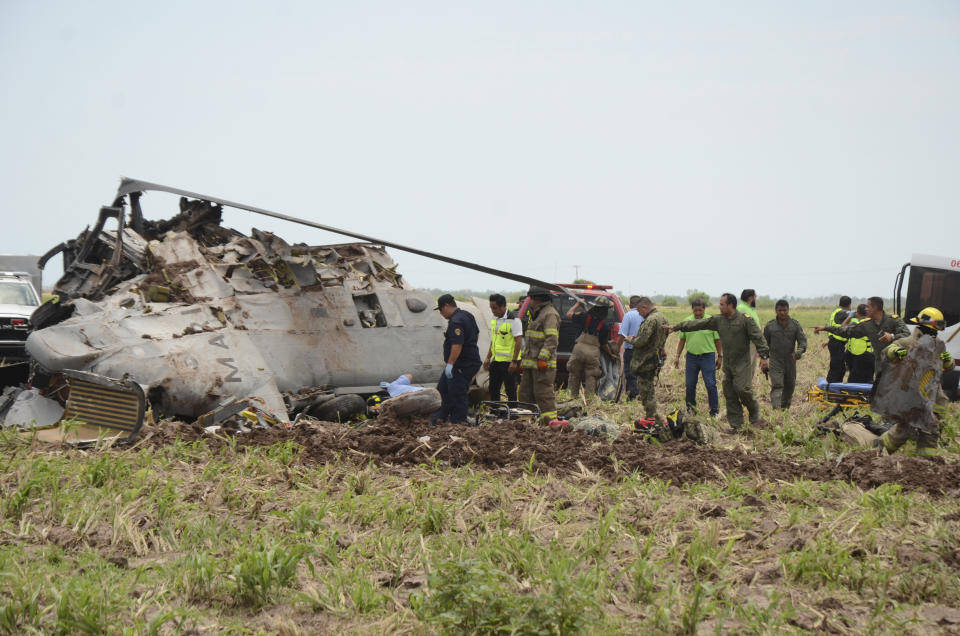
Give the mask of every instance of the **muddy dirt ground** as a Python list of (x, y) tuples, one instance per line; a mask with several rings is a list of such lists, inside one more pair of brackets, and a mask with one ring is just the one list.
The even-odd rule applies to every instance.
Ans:
[[(479, 428), (459, 425), (430, 426), (425, 419), (401, 422), (377, 420), (358, 428), (337, 423), (309, 422), (287, 429), (260, 429), (234, 437), (237, 449), (291, 440), (302, 447), (300, 461), (306, 464), (320, 464), (337, 458), (380, 465), (406, 465), (437, 462), (449, 466), (471, 466), (517, 473), (530, 469), (562, 475), (586, 470), (611, 478), (634, 472), (679, 484), (721, 480), (731, 476), (757, 476), (765, 479), (790, 481), (799, 478), (815, 481), (844, 480), (866, 489), (885, 483), (898, 483), (906, 490), (922, 491), (935, 496), (960, 496), (960, 463), (949, 463), (940, 458), (929, 460), (902, 455), (884, 456), (873, 450), (855, 451), (827, 461), (795, 461), (767, 451), (751, 451), (744, 448), (719, 448), (678, 441), (661, 445), (633, 432), (625, 432), (612, 442), (575, 430), (551, 430), (514, 422), (491, 423)], [(187, 441), (205, 437), (213, 449), (231, 442), (226, 437), (208, 435), (198, 428), (180, 422), (165, 422), (145, 429), (141, 444), (157, 446), (170, 443), (178, 437)]]

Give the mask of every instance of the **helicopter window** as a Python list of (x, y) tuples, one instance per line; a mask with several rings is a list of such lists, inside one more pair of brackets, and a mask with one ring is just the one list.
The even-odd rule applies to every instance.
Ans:
[(354, 302), (362, 326), (366, 328), (387, 327), (387, 321), (376, 294), (368, 294), (366, 295), (354, 296)]
[(946, 325), (950, 326), (960, 321), (960, 272), (936, 269), (917, 266), (911, 266), (905, 311), (902, 318), (907, 319), (915, 316), (924, 308), (928, 306), (938, 307), (944, 315)]

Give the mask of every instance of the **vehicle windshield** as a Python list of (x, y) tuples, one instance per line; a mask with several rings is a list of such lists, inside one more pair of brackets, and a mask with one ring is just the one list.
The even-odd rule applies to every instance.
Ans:
[[(556, 294), (552, 299), (554, 306), (562, 318), (565, 318), (567, 312), (575, 303), (569, 296)], [(613, 320), (613, 322), (617, 322), (618, 320), (616, 312), (611, 305), (603, 319)], [(586, 300), (593, 301), (599, 296), (585, 296)]]
[(931, 306), (939, 308), (944, 315), (946, 325), (950, 326), (960, 321), (960, 272), (936, 269), (919, 266), (912, 266), (910, 272), (904, 319), (915, 317), (924, 307)]
[(9, 304), (18, 305), (37, 306), (39, 303), (35, 293), (28, 283), (8, 281), (0, 281), (0, 304)]

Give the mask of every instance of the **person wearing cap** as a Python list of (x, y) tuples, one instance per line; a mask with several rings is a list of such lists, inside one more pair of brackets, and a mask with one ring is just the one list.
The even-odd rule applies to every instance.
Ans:
[(954, 369), (954, 359), (937, 335), (945, 326), (944, 315), (936, 307), (927, 307), (909, 321), (918, 326), (909, 336), (897, 339), (887, 346), (882, 353), (891, 366), (885, 378), (880, 378), (871, 408), (895, 424), (874, 443), (878, 447), (883, 448), (889, 453), (894, 453), (909, 440), (916, 438), (916, 455), (929, 457), (935, 453), (939, 438), (939, 423), (935, 415), (943, 416), (948, 401), (941, 387), (942, 373)]
[(598, 379), (602, 376), (601, 355), (606, 355), (614, 360), (618, 359), (609, 348), (609, 337), (610, 325), (605, 321), (610, 305), (609, 299), (601, 296), (596, 298), (592, 306), (586, 311), (577, 312), (577, 309), (584, 306), (584, 301), (580, 300), (567, 311), (566, 318), (571, 320), (578, 332), (571, 356), (567, 363), (568, 376), (568, 388), (574, 397), (579, 396), (582, 388), (586, 397), (595, 396)]
[(560, 316), (553, 305), (550, 292), (542, 287), (531, 286), (527, 294), (530, 300), (525, 318), (526, 329), (524, 335), (521, 363), (522, 373), (519, 394), (520, 401), (536, 403), (541, 411), (541, 423), (548, 423), (557, 417), (556, 398), (554, 384), (556, 373), (557, 350), (559, 341)]
[(523, 329), (521, 321), (512, 313), (507, 311), (506, 298), (501, 294), (491, 294), (489, 298), (489, 306), (494, 317), (490, 320), (491, 336), (491, 344), (482, 367), (489, 372), (489, 388), (491, 401), (500, 401), (502, 386), (509, 402), (517, 402), (517, 377), (519, 373)]
[(664, 329), (682, 332), (709, 330), (716, 331), (719, 335), (725, 357), (722, 386), (726, 404), (727, 420), (734, 432), (739, 432), (744, 426), (743, 408), (747, 408), (750, 424), (760, 423), (759, 406), (753, 392), (753, 375), (751, 364), (750, 344), (754, 345), (760, 358), (761, 370), (768, 369), (769, 348), (756, 322), (750, 317), (736, 310), (737, 298), (733, 293), (725, 293), (720, 297), (719, 308), (720, 314), (697, 320), (683, 321)]
[(477, 344), (479, 329), (473, 316), (464, 310), (459, 309), (453, 296), (448, 293), (439, 297), (436, 310), (449, 322), (444, 334), (443, 353), (445, 368), (436, 387), (441, 396), (441, 407), (430, 416), (431, 425), (445, 420), (452, 423), (463, 423), (467, 422), (468, 400), (468, 391), (470, 383), (482, 364)]
[(888, 365), (888, 361), (883, 354), (884, 348), (895, 340), (909, 336), (910, 332), (905, 323), (899, 318), (886, 314), (883, 309), (883, 299), (877, 296), (868, 298), (866, 305), (867, 316), (868, 320), (845, 326), (826, 325), (813, 327), (816, 334), (825, 331), (830, 334), (838, 335), (844, 338), (853, 338), (867, 337), (874, 351), (875, 359), (875, 369), (874, 382), (877, 381)]
[(630, 340), (634, 347), (634, 351), (631, 361), (631, 371), (638, 377), (638, 399), (643, 405), (646, 417), (652, 418), (656, 426), (664, 422), (659, 418), (655, 390), (656, 379), (660, 368), (661, 355), (665, 360), (664, 344), (669, 333), (667, 319), (656, 308), (650, 298), (643, 296), (638, 303), (638, 311), (644, 320), (640, 326), (637, 335)]

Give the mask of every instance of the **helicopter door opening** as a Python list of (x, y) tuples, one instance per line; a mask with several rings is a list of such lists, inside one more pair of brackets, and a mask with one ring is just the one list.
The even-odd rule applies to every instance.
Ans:
[(387, 321), (376, 294), (367, 294), (353, 297), (355, 306), (361, 323), (364, 328), (375, 328), (387, 326)]
[(902, 318), (907, 319), (915, 316), (924, 308), (930, 306), (938, 308), (944, 314), (945, 322), (948, 328), (960, 322), (960, 271), (953, 271), (921, 266), (912, 265), (910, 271), (905, 310)]

